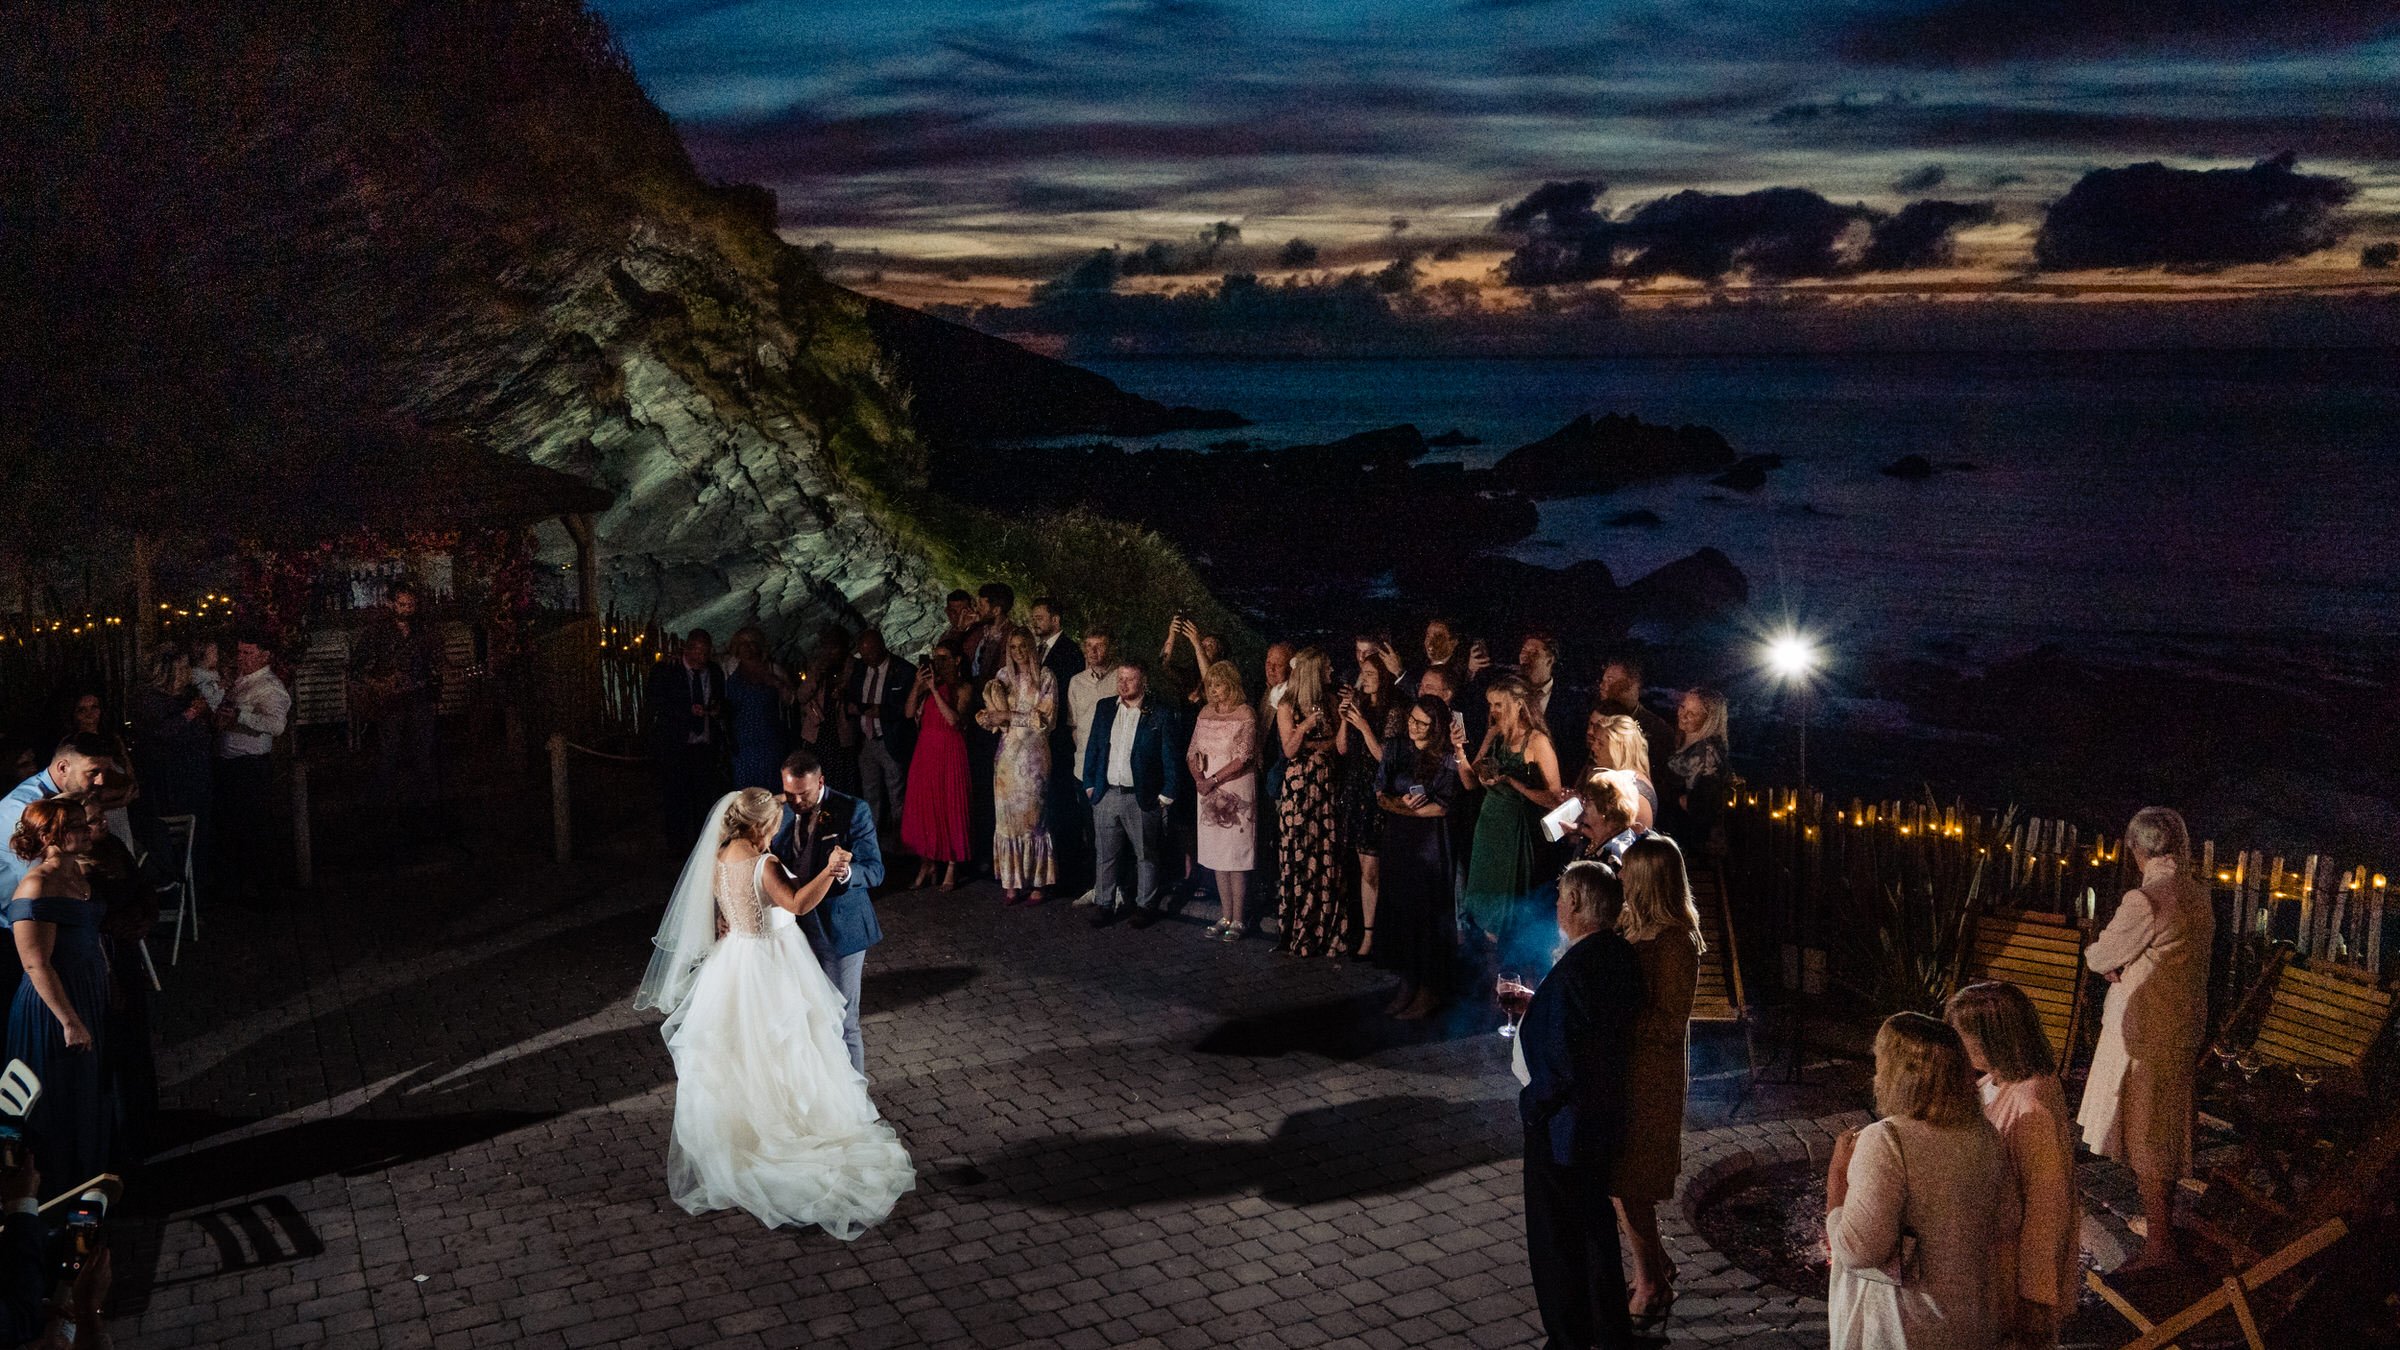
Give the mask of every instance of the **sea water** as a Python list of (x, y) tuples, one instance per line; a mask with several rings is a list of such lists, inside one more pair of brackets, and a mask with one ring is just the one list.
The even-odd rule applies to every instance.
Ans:
[[(1693, 477), (1641, 484), (1605, 496), (1544, 501), (1538, 530), (1511, 551), (1548, 566), (1596, 557), (1625, 581), (1703, 546), (1719, 547), (1749, 576), (1757, 612), (1881, 650), (2001, 651), (2047, 641), (2117, 649), (2166, 639), (2335, 646), (2400, 637), (2400, 353), (2157, 352), (1500, 360), (1307, 361), (1131, 360), (1089, 363), (1130, 391), (1170, 404), (1232, 409), (1256, 423), (1239, 431), (1179, 434), (1153, 443), (1192, 446), (1238, 438), (1262, 447), (1322, 441), (1406, 421), (1430, 435), (1457, 427), (1485, 444), (1438, 454), (1484, 464), (1588, 411), (1716, 427), (1740, 453), (1784, 457), (1761, 490), (1742, 494)], [(1909, 453), (1942, 466), (1932, 479), (1905, 482), (1880, 470)], [(1613, 518), (1646, 509), (1656, 526), (1610, 525)]]

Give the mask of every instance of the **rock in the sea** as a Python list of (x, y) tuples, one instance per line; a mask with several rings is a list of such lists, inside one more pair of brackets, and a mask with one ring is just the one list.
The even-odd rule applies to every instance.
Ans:
[(1656, 527), (1662, 523), (1661, 518), (1654, 512), (1647, 509), (1636, 509), (1612, 515), (1605, 523), (1609, 527), (1622, 528)]
[(1743, 492), (1755, 492), (1765, 485), (1767, 472), (1783, 466), (1782, 456), (1772, 454), (1759, 454), (1744, 457), (1731, 468), (1709, 480), (1712, 484)]
[(1922, 455), (1909, 454), (1883, 467), (1880, 472), (1885, 476), (1906, 481), (1921, 481), (1933, 477), (1938, 471), (1931, 461)]
[(1669, 427), (1648, 424), (1635, 417), (1610, 414), (1595, 418), (1585, 413), (1547, 438), (1514, 449), (1500, 459), (1492, 472), (1504, 483), (1539, 498), (1600, 493), (1642, 479), (1722, 470), (1736, 463), (1736, 453), (1720, 434), (1710, 428), (1692, 425)]
[(1439, 434), (1426, 438), (1426, 446), (1437, 448), (1452, 448), (1479, 445), (1483, 443), (1481, 438), (1469, 434), (1458, 428), (1454, 427)]
[(1638, 619), (1681, 625), (1716, 618), (1745, 606), (1750, 599), (1747, 578), (1725, 554), (1711, 546), (1670, 563), (1624, 587), (1623, 602)]

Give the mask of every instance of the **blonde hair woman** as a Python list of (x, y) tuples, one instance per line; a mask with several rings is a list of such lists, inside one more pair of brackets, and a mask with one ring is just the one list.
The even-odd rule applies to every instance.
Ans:
[(1596, 709), (1587, 719), (1584, 738), (1588, 761), (1587, 774), (1617, 770), (1631, 775), (1636, 785), (1638, 801), (1635, 823), (1645, 830), (1656, 828), (1658, 797), (1650, 778), (1651, 752), (1639, 722), (1631, 716)]
[(1039, 905), (1045, 898), (1043, 888), (1056, 882), (1056, 869), (1046, 811), (1050, 765), (1049, 732), (1056, 722), (1058, 693), (1055, 676), (1040, 664), (1034, 642), (1027, 629), (1011, 628), (1003, 641), (1004, 664), (986, 687), (986, 709), (978, 718), (980, 726), (999, 734), (993, 760), (994, 870), (1006, 905)]
[(2208, 966), (2215, 918), (2206, 888), (2188, 868), (2189, 833), (2178, 812), (2153, 806), (2136, 813), (2126, 831), (2127, 845), (2140, 872), (2141, 885), (2124, 896), (2114, 916), (2084, 954), (2086, 967), (2109, 981), (2099, 1037), (2078, 1117), (2085, 1142), (2095, 1153), (2124, 1162), (2136, 1174), (2146, 1225), (2143, 1251), (2128, 1267), (2137, 1271), (2173, 1264), (2180, 1256), (2172, 1226), (2172, 1200), (2177, 1181), (2190, 1170), (2194, 1069), (2206, 1035)]
[(670, 1195), (690, 1213), (740, 1207), (768, 1226), (817, 1226), (846, 1241), (884, 1218), (914, 1182), (913, 1166), (890, 1126), (882, 1122), (842, 1039), (844, 999), (827, 977), (795, 919), (822, 904), (851, 862), (847, 849), (831, 848), (818, 875), (798, 883), (768, 850), (783, 810), (776, 795), (754, 787), (719, 799), (674, 891), (634, 1005), (668, 1012), (662, 1028), (678, 1079), (667, 1169)]
[(1674, 1268), (1659, 1232), (1656, 1205), (1672, 1198), (1681, 1166), (1680, 1146), (1687, 1092), (1688, 1026), (1704, 941), (1681, 850), (1665, 836), (1649, 834), (1625, 849), (1617, 872), (1624, 897), (1615, 926), (1634, 951), (1641, 973), (1642, 1004), (1635, 1021), (1627, 1082), (1628, 1128), (1612, 1179), (1611, 1193), (1635, 1264), (1630, 1309), (1638, 1330), (1659, 1325), (1672, 1309)]
[(1947, 1000), (1945, 1018), (1958, 1033), (1972, 1067), (1982, 1074), (1983, 1109), (2007, 1151), (2022, 1213), (2015, 1239), (1997, 1244), (1995, 1311), (2017, 1350), (2044, 1350), (2057, 1344), (2061, 1322), (2078, 1295), (2080, 1206), (2074, 1180), (2073, 1132), (2053, 1052), (2033, 1003), (2021, 989), (2008, 983), (1986, 982), (1966, 986)]
[(1244, 906), (1248, 873), (1255, 863), (1257, 820), (1257, 786), (1256, 719), (1248, 704), (1240, 673), (1230, 661), (1217, 661), (1203, 673), (1204, 706), (1196, 719), (1186, 759), (1197, 793), (1197, 856), (1200, 864), (1214, 871), (1220, 904), (1220, 919), (1206, 935), (1223, 942), (1240, 942), (1248, 932)]
[(1827, 1175), (1827, 1236), (1832, 1255), (1830, 1318), (1833, 1350), (1987, 1350), (1994, 1342), (1991, 1280), (1996, 1244), (2015, 1239), (2018, 1221), (2002, 1144), (1980, 1110), (1964, 1045), (1949, 1025), (1919, 1013), (1903, 1012), (1885, 1020), (1874, 1042), (1876, 1108), (1883, 1119), (1837, 1138)]
[(1701, 847), (1714, 831), (1731, 778), (1728, 732), (1728, 700), (1721, 691), (1705, 687), (1688, 690), (1679, 702), (1677, 716), (1678, 747), (1664, 767), (1673, 781), (1664, 788), (1670, 803), (1668, 832)]
[(1463, 732), (1454, 731), (1454, 745), (1486, 791), (1479, 809), (1460, 907), (1499, 946), (1504, 961), (1521, 920), (1526, 897), (1536, 890), (1538, 820), (1563, 799), (1557, 756), (1528, 686), (1512, 675), (1493, 681), (1486, 695), (1491, 722), (1481, 746), (1470, 759), (1465, 750)]
[(1333, 748), (1336, 712), (1329, 693), (1329, 661), (1323, 650), (1311, 645), (1292, 656), (1285, 697), (1275, 708), (1277, 730), (1286, 759), (1278, 805), (1280, 951), (1299, 956), (1333, 955), (1346, 948), (1350, 934), (1342, 899)]

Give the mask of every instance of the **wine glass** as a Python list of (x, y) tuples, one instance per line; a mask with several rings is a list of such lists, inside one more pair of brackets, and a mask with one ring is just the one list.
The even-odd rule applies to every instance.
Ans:
[(1496, 990), (1500, 1004), (1508, 1019), (1505, 1025), (1497, 1031), (1502, 1038), (1512, 1038), (1517, 1035), (1519, 1025), (1529, 1007), (1533, 990), (1518, 973), (1504, 971), (1498, 975)]

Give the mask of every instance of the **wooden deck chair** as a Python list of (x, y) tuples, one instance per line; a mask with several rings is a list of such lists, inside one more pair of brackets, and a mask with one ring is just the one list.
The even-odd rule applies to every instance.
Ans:
[(1707, 950), (1700, 955), (1690, 1022), (1738, 1025), (1743, 1033), (1747, 1067), (1743, 1086), (1727, 1112), (1729, 1118), (1745, 1100), (1757, 1074), (1754, 1033), (1742, 977), (1737, 946), (1719, 872), (1714, 866), (1698, 865), (1690, 868), (1689, 877)]
[(1978, 915), (1971, 946), (1962, 959), (1960, 985), (1991, 980), (2015, 985), (2030, 998), (2055, 1053), (2062, 1078), (2075, 1054), (2084, 1016), (2083, 931), (2055, 916), (2019, 913)]
[(2330, 1072), (2354, 1085), (2361, 1080), (2367, 1062), (2394, 1017), (2395, 995), (2362, 975), (2353, 976), (2331, 966), (2321, 970), (2303, 966), (2287, 949), (2261, 979), (2271, 982), (2266, 1010), (2251, 1041), (2251, 1053), (2270, 1064), (2313, 1072)]

